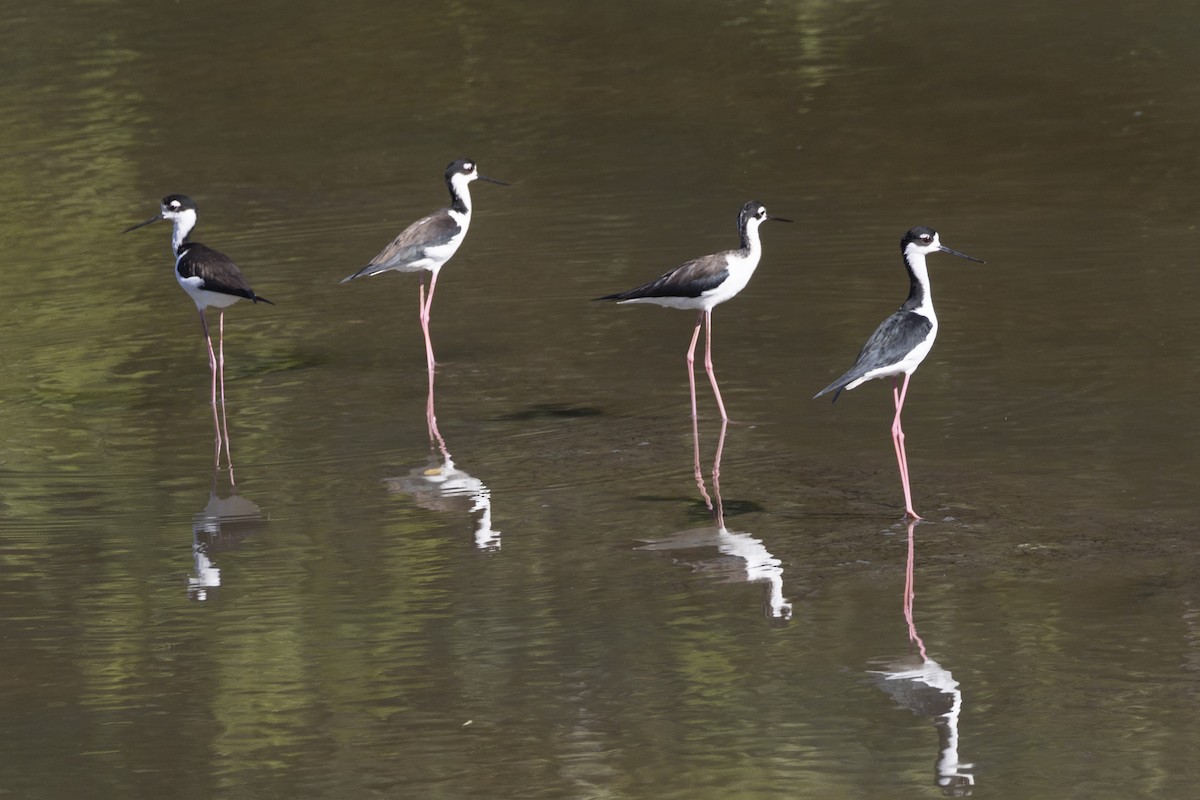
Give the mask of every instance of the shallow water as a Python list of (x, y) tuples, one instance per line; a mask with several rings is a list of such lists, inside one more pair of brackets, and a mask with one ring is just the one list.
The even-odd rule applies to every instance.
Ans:
[[(405, 7), (205, 3), (201, 5), (66, 3), (15, 11), (0, 38), (6, 287), (0, 351), (0, 787), (15, 797), (935, 797), (944, 790), (1003, 798), (1188, 796), (1197, 780), (1200, 607), (1196, 568), (1200, 372), (1194, 357), (1200, 106), (1193, 9), (1070, 3), (1024, 8), (918, 3), (675, 3)], [(937, 226), (945, 243), (989, 263), (930, 258), (942, 332), (911, 385), (905, 420), (916, 507), (930, 520), (914, 529), (912, 629), (903, 612), (908, 539), (891, 444), (889, 386), (873, 381), (830, 403), (808, 399), (841, 372), (906, 289), (896, 240), (915, 224)], [(735, 243), (734, 214), (750, 197), (797, 223), (764, 227), (764, 261), (747, 290), (714, 314), (714, 356), (729, 414), (717, 489), (710, 476), (722, 429), (702, 374), (698, 486), (683, 360), (691, 314), (588, 302)], [(166, 225), (119, 236), (174, 191), (200, 202), (198, 239), (230, 254), (273, 307), (238, 304), (227, 315), (229, 413), (238, 492), (214, 472), (205, 352), (192, 306), (171, 279)], [(337, 286), (409, 221), (444, 203), (443, 165), (464, 154), (510, 188), (475, 183), (471, 236), (439, 281), (432, 328), (439, 361), (434, 408), (446, 451), (430, 444), (415, 276), (393, 275)]]

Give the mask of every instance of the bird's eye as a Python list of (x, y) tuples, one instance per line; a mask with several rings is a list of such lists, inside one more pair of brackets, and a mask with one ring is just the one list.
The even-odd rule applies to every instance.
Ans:
[(177, 201), (171, 201), (169, 207), (173, 210), (178, 210), (182, 205)]
[(758, 216), (761, 218), (765, 217), (767, 213), (765, 208), (763, 207), (759, 207), (758, 212)]
[(463, 171), (468, 173), (474, 170), (474, 164), (468, 162), (463, 165)]
[(931, 236), (927, 234), (923, 234), (920, 236), (921, 240), (926, 242), (931, 241)]

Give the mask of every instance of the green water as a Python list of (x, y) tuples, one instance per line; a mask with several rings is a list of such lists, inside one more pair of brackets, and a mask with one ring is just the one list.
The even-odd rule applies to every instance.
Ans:
[[(0, 366), (0, 787), (12, 797), (935, 798), (950, 728), (878, 672), (931, 662), (956, 684), (957, 791), (996, 798), (1189, 796), (1199, 777), (1200, 611), (1196, 554), (1200, 373), (1195, 357), (1200, 102), (1197, 12), (1181, 5), (846, 3), (177, 4), (64, 2), (10, 9), (0, 35), (1, 255), (5, 271)], [(719, 479), (727, 530), (719, 531), (696, 484), (684, 362), (692, 314), (588, 302), (735, 243), (736, 210), (752, 197), (797, 224), (764, 228), (764, 260), (746, 291), (714, 313), (716, 369), (731, 417)], [(905, 297), (898, 237), (920, 223), (987, 265), (930, 257), (941, 334), (910, 388), (905, 421), (915, 506), (931, 521), (915, 528), (913, 628), (927, 652), (923, 662), (902, 611), (907, 549), (885, 383), (868, 383), (831, 404), (808, 399), (846, 368), (872, 328)], [(200, 203), (197, 239), (230, 254), (272, 306), (237, 304), (226, 316), (228, 406), (238, 494), (214, 472), (206, 356), (194, 307), (173, 280), (166, 225), (119, 235), (174, 191)], [(440, 276), (432, 325), (439, 363), (435, 412), (452, 464), (429, 443), (416, 276), (389, 275), (338, 286), (410, 221), (445, 203), (444, 164), (465, 155), (511, 187), (474, 184), (475, 216), (467, 242)], [(706, 495), (720, 422), (701, 374), (699, 436)]]

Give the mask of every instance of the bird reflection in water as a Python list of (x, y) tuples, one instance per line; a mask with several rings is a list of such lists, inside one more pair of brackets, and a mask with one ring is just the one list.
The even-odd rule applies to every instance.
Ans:
[(265, 523), (258, 505), (238, 494), (232, 479), (232, 467), (230, 471), (230, 494), (226, 497), (218, 496), (219, 468), (214, 468), (209, 500), (203, 510), (193, 517), (192, 535), (193, 574), (187, 578), (187, 595), (191, 600), (202, 601), (210, 599), (221, 585), (221, 572), (212, 559), (215, 552), (236, 548), (245, 537), (260, 530)]
[(963, 700), (959, 685), (950, 672), (928, 656), (925, 644), (917, 632), (913, 617), (914, 583), (914, 532), (917, 520), (910, 520), (907, 527), (908, 546), (903, 607), (911, 647), (916, 649), (904, 657), (879, 662), (882, 669), (870, 671), (881, 688), (903, 707), (920, 716), (932, 717), (938, 733), (939, 748), (935, 766), (935, 783), (945, 796), (959, 797), (972, 795), (974, 785), (973, 764), (961, 762), (959, 758), (959, 723)]
[(765, 583), (767, 587), (763, 613), (772, 621), (785, 622), (792, 617), (792, 605), (784, 595), (782, 562), (768, 551), (762, 541), (749, 534), (732, 531), (727, 528), (720, 488), (720, 470), (728, 423), (723, 420), (711, 472), (712, 496), (707, 490), (701, 462), (698, 422), (693, 416), (694, 476), (701, 496), (716, 525), (686, 530), (662, 540), (651, 540), (638, 549), (673, 552), (700, 550), (715, 547), (718, 552), (717, 558), (701, 558), (676, 554), (675, 559), (692, 567), (695, 571), (719, 577), (729, 582)]
[(435, 511), (453, 511), (476, 515), (475, 544), (478, 549), (486, 551), (500, 550), (502, 533), (492, 527), (492, 510), (490, 489), (481, 481), (456, 466), (438, 427), (435, 409), (434, 388), (434, 371), (428, 371), (429, 387), (426, 410), (426, 416), (430, 446), (430, 454), (427, 466), (413, 469), (405, 476), (386, 479), (388, 491), (409, 494), (423, 508)]

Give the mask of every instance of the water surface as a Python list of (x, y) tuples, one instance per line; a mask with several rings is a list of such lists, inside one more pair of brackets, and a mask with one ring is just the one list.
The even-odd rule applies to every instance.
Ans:
[[(0, 39), (6, 312), (0, 316), (0, 621), (0, 785), (14, 796), (691, 798), (996, 796), (1187, 796), (1196, 782), (1200, 596), (1195, 589), (1200, 380), (1194, 356), (1200, 105), (1195, 11), (1181, 6), (1067, 3), (1023, 8), (924, 2), (403, 5), (63, 3), (15, 11)], [(890, 387), (870, 382), (831, 404), (808, 399), (848, 366), (864, 339), (907, 291), (896, 241), (919, 223), (988, 265), (931, 258), (941, 336), (910, 388), (905, 424), (916, 507), (930, 520), (912, 531), (912, 620), (903, 603), (909, 540), (890, 442)], [(797, 224), (764, 229), (765, 258), (748, 289), (714, 314), (716, 365), (730, 413), (717, 488), (710, 473), (722, 429), (702, 375), (698, 434), (704, 493), (697, 484), (683, 360), (691, 314), (588, 302), (644, 281), (689, 258), (735, 245), (735, 212), (751, 197)], [(227, 377), (237, 492), (214, 471), (205, 356), (194, 309), (173, 281), (165, 225), (119, 236), (170, 191), (193, 195), (202, 210), (196, 238), (230, 254), (274, 307), (239, 304), (227, 313)], [(337, 285), (410, 221), (444, 203), (443, 165), (464, 154), (511, 188), (475, 183), (476, 216), (467, 243), (441, 276), (433, 314), (439, 442), (431, 443), (414, 275)], [(895, 674), (921, 669), (947, 691)], [(953, 740), (956, 779), (942, 769)]]

